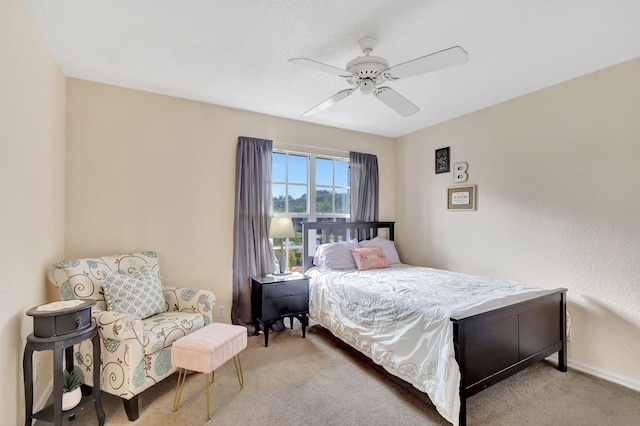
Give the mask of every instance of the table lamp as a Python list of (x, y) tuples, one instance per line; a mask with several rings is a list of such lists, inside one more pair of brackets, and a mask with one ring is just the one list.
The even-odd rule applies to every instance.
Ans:
[(283, 217), (272, 217), (269, 233), (269, 237), (274, 239), (279, 238), (280, 240), (280, 247), (279, 272), (274, 275), (286, 275), (291, 272), (285, 272), (284, 253), (284, 239), (295, 237), (295, 233), (292, 220), (291, 218)]

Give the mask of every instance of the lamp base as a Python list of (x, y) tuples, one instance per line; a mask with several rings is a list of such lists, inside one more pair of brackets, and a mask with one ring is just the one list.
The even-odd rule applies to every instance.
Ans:
[(285, 272), (284, 253), (284, 247), (283, 242), (284, 244), (284, 239), (282, 239), (281, 242), (280, 251), (279, 268), (279, 272), (276, 272), (272, 275), (277, 276), (281, 276), (288, 275), (291, 273), (289, 272)]

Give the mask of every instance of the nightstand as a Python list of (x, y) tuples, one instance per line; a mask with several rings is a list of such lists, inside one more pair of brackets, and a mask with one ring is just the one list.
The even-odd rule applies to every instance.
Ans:
[(278, 320), (288, 317), (292, 326), (294, 317), (299, 319), (302, 325), (302, 337), (305, 338), (306, 328), (308, 324), (309, 302), (309, 277), (298, 273), (280, 276), (272, 275), (251, 278), (252, 284), (252, 314), (255, 327), (255, 335), (259, 334), (260, 326), (263, 330), (265, 338), (265, 347), (268, 347), (268, 335), (270, 327)]

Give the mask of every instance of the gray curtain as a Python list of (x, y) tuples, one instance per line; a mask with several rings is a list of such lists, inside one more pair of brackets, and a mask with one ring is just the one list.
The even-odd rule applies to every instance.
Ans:
[(250, 277), (254, 275), (258, 276), (272, 273), (274, 269), (273, 251), (268, 238), (269, 224), (272, 213), (271, 164), (272, 140), (243, 137), (239, 137), (236, 154), (236, 184), (233, 245), (233, 299), (231, 318), (233, 324), (246, 326), (250, 335), (254, 330), (251, 309), (251, 288)]
[(379, 190), (378, 164), (376, 155), (354, 152), (350, 152), (350, 158), (351, 222), (367, 221), (378, 221)]

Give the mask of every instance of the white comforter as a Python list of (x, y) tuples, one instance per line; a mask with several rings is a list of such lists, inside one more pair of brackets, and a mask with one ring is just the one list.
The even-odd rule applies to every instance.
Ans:
[(476, 307), (490, 306), (513, 295), (537, 291), (541, 289), (506, 281), (428, 268), (405, 265), (395, 265), (391, 268), (362, 271), (357, 270), (321, 272), (313, 268), (305, 273), (310, 276), (310, 317), (330, 330), (338, 337), (368, 356), (391, 373), (403, 379), (428, 395), (441, 415), (454, 425), (458, 425), (460, 405), (459, 391), (460, 373), (455, 358), (453, 342), (453, 327), (450, 317)]

